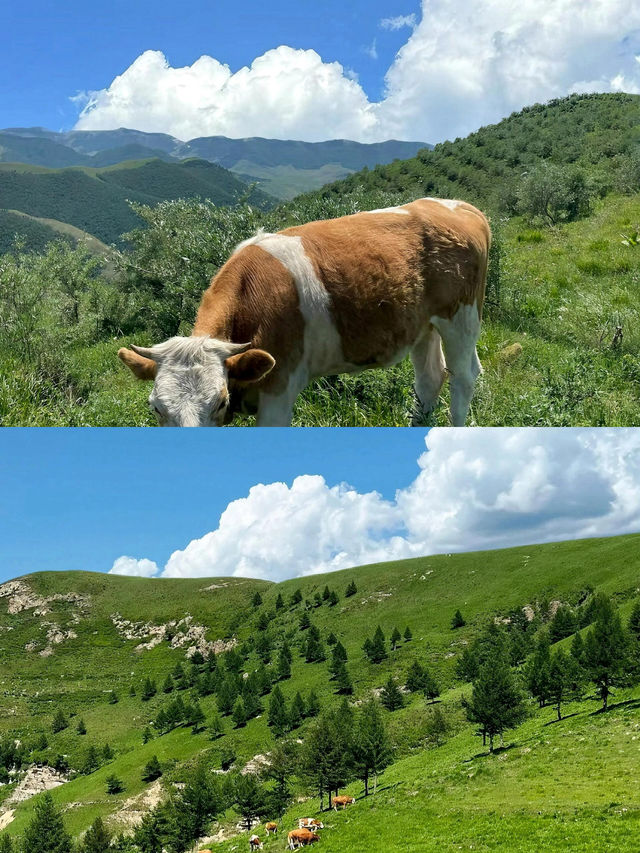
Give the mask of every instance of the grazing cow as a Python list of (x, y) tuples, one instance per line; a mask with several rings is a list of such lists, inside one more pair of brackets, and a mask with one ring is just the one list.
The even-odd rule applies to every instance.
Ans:
[(349, 805), (353, 805), (356, 801), (354, 797), (343, 795), (333, 797), (333, 807), (337, 812), (339, 805), (344, 809)]
[(258, 836), (254, 834), (249, 839), (250, 851), (263, 850), (263, 845)]
[(296, 829), (298, 830), (293, 830), (288, 833), (288, 850), (294, 850), (301, 846), (305, 846), (313, 843), (319, 841), (319, 836), (315, 833), (307, 829)]
[(298, 820), (299, 825), (299, 829), (305, 828), (314, 831), (324, 829), (324, 824), (320, 821), (313, 818), (302, 818)]
[(267, 835), (272, 834), (277, 835), (278, 829), (278, 825), (274, 822), (268, 822), (265, 826), (266, 833)]
[(447, 373), (451, 379), (451, 423), (464, 426), (480, 364), (475, 348), (480, 329), (491, 231), (483, 214), (467, 202), (422, 199), (402, 206), (310, 223), (272, 234), (261, 232), (240, 244), (204, 293), (191, 337), (175, 337), (153, 347), (122, 349), (117, 354), (139, 379), (155, 380), (149, 402), (162, 426), (217, 426), (229, 423), (237, 412), (256, 413), (258, 426), (290, 426), (295, 399), (313, 378), (393, 365), (410, 353), (414, 369), (418, 408), (413, 421), (417, 423), (434, 408)]

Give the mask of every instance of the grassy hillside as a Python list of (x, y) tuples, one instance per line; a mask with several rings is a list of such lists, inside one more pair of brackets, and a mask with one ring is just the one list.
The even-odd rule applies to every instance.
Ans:
[[(52, 792), (72, 832), (79, 833), (99, 814), (109, 818), (113, 828), (123, 828), (123, 810), (131, 809), (131, 799), (151, 790), (140, 778), (140, 770), (155, 753), (165, 765), (165, 780), (183, 780), (196, 756), (219, 768), (221, 751), (232, 745), (238, 768), (275, 744), (263, 713), (238, 730), (226, 716), (221, 739), (182, 727), (142, 744), (142, 731), (172, 697), (160, 692), (147, 703), (140, 698), (145, 677), (155, 678), (159, 686), (193, 641), (189, 634), (178, 649), (170, 646), (184, 631), (203, 627), (205, 640), (238, 641), (247, 673), (255, 669), (259, 616), (268, 613), (272, 638), (288, 637), (294, 652), (291, 678), (280, 683), (286, 699), (315, 688), (324, 709), (339, 703), (325, 663), (306, 663), (297, 650), (302, 604), (292, 605), (289, 598), (298, 588), (309, 602), (328, 584), (341, 598), (335, 606), (312, 606), (308, 613), (324, 640), (333, 631), (346, 649), (356, 705), (394, 674), (402, 684), (413, 659), (427, 663), (442, 687), (441, 708), (449, 723), (449, 732), (441, 746), (430, 742), (426, 727), (432, 711), (415, 695), (402, 710), (384, 714), (396, 747), (396, 761), (382, 776), (376, 796), (330, 818), (320, 846), (330, 851), (351, 851), (358, 839), (374, 850), (454, 850), (459, 844), (486, 851), (507, 844), (514, 850), (553, 849), (565, 841), (572, 849), (595, 850), (605, 848), (615, 836), (619, 850), (631, 851), (640, 816), (635, 790), (640, 690), (619, 690), (608, 714), (594, 714), (598, 704), (589, 700), (567, 707), (565, 720), (555, 724), (553, 709), (531, 710), (531, 717), (507, 737), (507, 750), (488, 756), (464, 719), (459, 700), (467, 689), (455, 676), (455, 660), (491, 619), (507, 617), (528, 605), (541, 614), (552, 600), (576, 607), (593, 588), (611, 594), (625, 615), (638, 598), (640, 534), (468, 554), (445, 555), (376, 565), (276, 584), (244, 579), (151, 580), (78, 573), (35, 574), (22, 579), (19, 589), (0, 587), (0, 660), (3, 672), (0, 699), (0, 740), (17, 737), (29, 745), (45, 732), (49, 745), (40, 758), (65, 753), (72, 768), (80, 766), (89, 745), (111, 745), (115, 757), (93, 772), (79, 776)], [(361, 651), (363, 640), (379, 625), (388, 638), (393, 627), (410, 627), (414, 635), (380, 664), (368, 663)], [(151, 637), (153, 628), (189, 616), (189, 626), (176, 626), (151, 650), (135, 649)], [(18, 805), (7, 832), (19, 836), (33, 813), (33, 799)], [(317, 812), (318, 800), (292, 805), (281, 824), (290, 827), (298, 816)], [(115, 773), (126, 785), (123, 794), (105, 795), (105, 779)], [(59, 708), (70, 718), (69, 728), (52, 735), (50, 722)], [(130, 640), (115, 615), (147, 624)], [(78, 635), (52, 644), (47, 635), (52, 625)], [(215, 711), (216, 698), (208, 694), (199, 700), (208, 720)], [(463, 610), (467, 625), (454, 631), (449, 624), (456, 608)], [(221, 823), (231, 833), (235, 818), (230, 811)], [(353, 580), (357, 593), (345, 599), (345, 588)], [(87, 735), (76, 733), (78, 718), (84, 719)], [(348, 790), (360, 798), (361, 786), (356, 782)], [(107, 700), (111, 689), (120, 697), (115, 705)], [(263, 596), (260, 607), (252, 600), (257, 591)], [(275, 610), (279, 593), (286, 606)], [(220, 849), (234, 850), (236, 839)], [(0, 800), (11, 792), (0, 787)], [(52, 654), (40, 656), (49, 643)], [(300, 779), (295, 791), (306, 792)], [(298, 731), (304, 739), (308, 723)]]
[(15, 210), (37, 217), (54, 219), (65, 222), (91, 234), (106, 243), (118, 242), (123, 234), (141, 225), (141, 221), (129, 205), (130, 201), (152, 205), (170, 199), (200, 197), (209, 199), (217, 205), (233, 205), (246, 198), (258, 207), (270, 205), (269, 197), (257, 189), (252, 189), (225, 169), (205, 161), (189, 160), (182, 163), (169, 163), (156, 159), (121, 163), (103, 168), (75, 167), (67, 169), (46, 169), (42, 167), (7, 163), (0, 163), (0, 198), (5, 209)]

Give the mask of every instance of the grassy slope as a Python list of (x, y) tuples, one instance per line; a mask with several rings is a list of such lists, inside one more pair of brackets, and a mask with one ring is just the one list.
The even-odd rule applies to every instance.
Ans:
[[(460, 690), (453, 677), (454, 655), (496, 611), (503, 612), (544, 596), (568, 600), (588, 583), (617, 596), (627, 611), (638, 584), (640, 535), (520, 548), (474, 554), (446, 555), (365, 567), (273, 585), (236, 579), (231, 587), (202, 593), (212, 580), (161, 581), (86, 574), (48, 574), (31, 576), (27, 582), (42, 595), (72, 591), (92, 595), (91, 610), (77, 628), (79, 638), (61, 645), (50, 659), (22, 653), (25, 643), (43, 634), (31, 612), (8, 617), (0, 599), (0, 624), (14, 626), (14, 632), (1, 632), (3, 689), (0, 699), (1, 731), (29, 737), (48, 728), (55, 708), (83, 715), (89, 734), (81, 739), (75, 732), (75, 720), (67, 731), (48, 737), (53, 750), (65, 752), (76, 762), (89, 744), (109, 742), (117, 753), (114, 762), (53, 792), (59, 804), (77, 803), (66, 815), (71, 830), (79, 832), (98, 814), (110, 814), (127, 798), (144, 790), (139, 771), (152, 754), (181, 763), (203, 750), (216, 749), (231, 740), (242, 763), (272, 743), (263, 715), (238, 733), (226, 719), (226, 735), (214, 745), (207, 736), (180, 729), (142, 746), (140, 733), (166, 699), (162, 694), (147, 704), (127, 695), (130, 682), (139, 684), (147, 674), (160, 680), (183, 654), (163, 644), (150, 652), (133, 653), (136, 641), (121, 641), (108, 618), (117, 609), (123, 616), (160, 622), (191, 612), (195, 621), (210, 626), (210, 637), (247, 636), (252, 632), (249, 603), (255, 589), (261, 589), (267, 611), (280, 591), (286, 598), (298, 585), (306, 597), (327, 583), (341, 594), (352, 577), (358, 586), (357, 596), (312, 611), (312, 619), (325, 633), (333, 629), (346, 647), (357, 698), (382, 685), (391, 671), (402, 677), (414, 656), (425, 657), (447, 691), (443, 697), (459, 732), (441, 749), (409, 754), (425, 718), (419, 699), (391, 718), (394, 737), (405, 757), (384, 775), (385, 792), (365, 809), (374, 808), (373, 827), (380, 833), (389, 822), (389, 809), (403, 805), (402, 827), (427, 809), (439, 831), (433, 838), (444, 840), (461, 819), (455, 814), (463, 801), (469, 822), (478, 811), (483, 832), (490, 833), (490, 813), (502, 808), (503, 797), (491, 793), (535, 785), (527, 795), (536, 808), (552, 795), (561, 798), (562, 809), (600, 810), (611, 801), (626, 803), (632, 796), (628, 778), (620, 769), (618, 744), (625, 744), (630, 727), (616, 721), (628, 711), (615, 708), (606, 718), (590, 717), (591, 702), (576, 708), (581, 716), (547, 728), (542, 726), (553, 714), (548, 708), (513, 735), (518, 748), (494, 759), (476, 758), (480, 746), (460, 719)], [(388, 636), (393, 626), (410, 625), (415, 636), (379, 667), (365, 662), (361, 652), (362, 641), (380, 623)], [(601, 769), (606, 785), (592, 784), (584, 796), (568, 786), (572, 766), (566, 762), (551, 776), (547, 770), (562, 743), (575, 752), (584, 751), (583, 761)], [(325, 663), (309, 665), (295, 655), (292, 678), (281, 685), (287, 698), (315, 687), (324, 705), (333, 701)], [(533, 805), (521, 797), (509, 799), (508, 818), (521, 830)], [(104, 794), (104, 779), (113, 772), (126, 782), (127, 792), (114, 798)], [(617, 770), (589, 734), (597, 726), (611, 743)], [(20, 806), (10, 832), (19, 834), (32, 811), (33, 801)], [(74, 607), (58, 602), (46, 619), (64, 625)], [(353, 820), (353, 834), (370, 825), (352, 812), (334, 819), (342, 827)], [(299, 610), (286, 610), (276, 625), (282, 631), (297, 625)], [(469, 624), (453, 633), (448, 624), (456, 607), (461, 607)], [(118, 705), (107, 704), (104, 691), (115, 688), (121, 696)], [(351, 849), (345, 841), (331, 841), (330, 851)], [(208, 716), (216, 704), (210, 696), (201, 703)], [(506, 759), (512, 779), (497, 773)], [(474, 771), (473, 798), (465, 780)], [(619, 790), (605, 796), (602, 791), (615, 784)], [(407, 799), (407, 792), (416, 790), (418, 799)], [(534, 742), (541, 751), (526, 752)]]

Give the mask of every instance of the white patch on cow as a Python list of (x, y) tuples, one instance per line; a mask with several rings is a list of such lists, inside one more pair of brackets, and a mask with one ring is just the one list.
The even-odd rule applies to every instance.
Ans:
[(276, 236), (274, 233), (264, 231), (264, 229), (259, 229), (254, 236), (243, 241), (236, 246), (233, 252), (234, 256), (236, 254), (244, 248), (251, 245), (259, 245), (264, 239)]
[(220, 418), (216, 417), (220, 403), (224, 401), (226, 388), (226, 371), (223, 361), (239, 349), (237, 345), (207, 337), (195, 336), (191, 337), (174, 337), (152, 348), (148, 355), (159, 365), (149, 403), (156, 412), (160, 426), (215, 426), (221, 423), (225, 406), (220, 412)]
[(391, 207), (380, 209), (376, 209), (364, 212), (371, 214), (378, 214), (385, 213), (406, 215), (410, 215), (410, 211), (409, 211), (402, 207), (398, 206), (393, 206), (395, 207)]
[(442, 199), (430, 197), (427, 197), (421, 200), (435, 202), (444, 206), (451, 210), (454, 210), (458, 207), (464, 203), (464, 202), (458, 200), (454, 200)]
[(260, 237), (259, 246), (283, 264), (293, 277), (298, 294), (300, 311), (304, 320), (303, 363), (306, 370), (307, 378), (305, 383), (318, 376), (346, 370), (341, 339), (332, 317), (330, 296), (324, 285), (318, 277), (311, 261), (304, 249), (301, 237), (278, 234), (273, 235), (265, 234)]
[(451, 421), (454, 426), (464, 426), (477, 377), (482, 370), (476, 351), (476, 345), (480, 332), (480, 319), (477, 304), (469, 305), (461, 305), (454, 316), (450, 319), (434, 316), (430, 318), (430, 322), (438, 331), (443, 341), (446, 365), (450, 375), (451, 395)]

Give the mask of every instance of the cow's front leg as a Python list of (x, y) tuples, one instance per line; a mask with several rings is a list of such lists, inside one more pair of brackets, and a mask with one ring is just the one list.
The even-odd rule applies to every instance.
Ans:
[(294, 405), (299, 394), (307, 386), (308, 376), (299, 368), (295, 373), (290, 376), (287, 386), (283, 391), (277, 394), (261, 392), (259, 396), (257, 419), (257, 427), (286, 427), (291, 426)]

